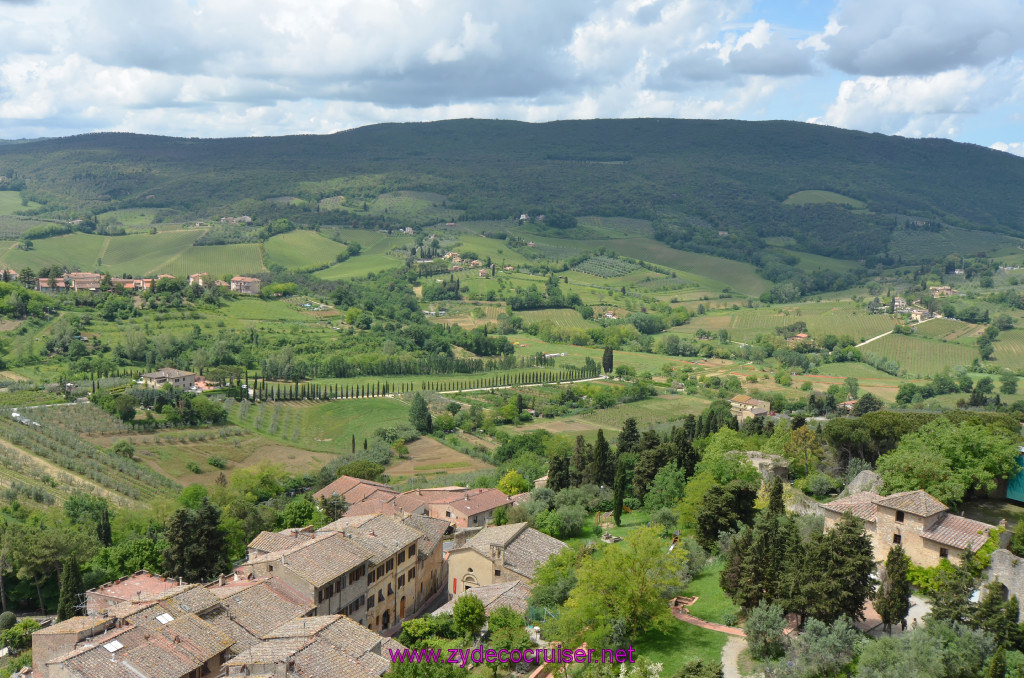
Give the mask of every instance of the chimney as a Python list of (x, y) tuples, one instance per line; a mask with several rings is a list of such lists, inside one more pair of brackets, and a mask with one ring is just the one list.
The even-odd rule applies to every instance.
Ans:
[(180, 575), (178, 578), (178, 586), (184, 585), (183, 584), (183, 579)]
[(218, 585), (223, 587), (224, 583), (224, 576), (225, 575), (221, 574), (218, 577)]

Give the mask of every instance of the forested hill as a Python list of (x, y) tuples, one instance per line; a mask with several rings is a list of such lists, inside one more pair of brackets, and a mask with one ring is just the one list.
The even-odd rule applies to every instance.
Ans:
[[(273, 209), (285, 216), (314, 222), (340, 218), (317, 212), (316, 201), (334, 194), (363, 199), (393, 190), (423, 190), (441, 194), (468, 219), (506, 218), (521, 211), (650, 218), (664, 241), (677, 246), (755, 259), (763, 236), (792, 236), (797, 248), (858, 260), (882, 253), (899, 216), (1024, 237), (1024, 159), (978, 146), (933, 139), (915, 140), (793, 122), (763, 122), (637, 119), (551, 122), (542, 124), (479, 120), (374, 125), (331, 135), (220, 139), (187, 139), (108, 133), (0, 145), (0, 175), (34, 201), (45, 203), (36, 213), (62, 215), (142, 205), (177, 209), (190, 217), (207, 218), (245, 207), (249, 213)], [(847, 204), (817, 200), (784, 202), (792, 193), (827, 190), (849, 199)], [(283, 196), (302, 199), (302, 208), (263, 201)]]

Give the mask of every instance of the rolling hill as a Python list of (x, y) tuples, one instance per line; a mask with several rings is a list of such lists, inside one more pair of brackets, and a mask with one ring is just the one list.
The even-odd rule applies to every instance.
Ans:
[[(64, 216), (136, 207), (173, 209), (185, 218), (205, 218), (242, 211), (259, 219), (286, 217), (304, 223), (367, 226), (435, 224), (449, 209), (461, 219), (505, 219), (520, 212), (641, 218), (652, 222), (655, 236), (673, 247), (751, 261), (770, 271), (775, 254), (764, 250), (764, 237), (790, 237), (798, 250), (870, 263), (888, 258), (889, 243), (911, 216), (914, 221), (1017, 237), (1024, 236), (1024, 159), (977, 146), (933, 139), (909, 139), (792, 122), (762, 122), (642, 119), (569, 121), (535, 124), (507, 121), (472, 120), (376, 125), (325, 136), (216, 139), (183, 139), (119, 133), (105, 133), (0, 145), (0, 174), (25, 187), (23, 196), (42, 205), (22, 212), (36, 216)], [(438, 195), (425, 212), (370, 208), (377, 197), (402, 190)], [(342, 197), (324, 204), (346, 208), (318, 210), (321, 200)]]

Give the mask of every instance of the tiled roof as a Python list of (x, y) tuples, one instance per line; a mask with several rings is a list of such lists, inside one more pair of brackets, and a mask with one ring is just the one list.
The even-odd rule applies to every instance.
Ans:
[(313, 538), (313, 534), (308, 532), (294, 532), (290, 530), (280, 532), (276, 532), (262, 531), (248, 544), (248, 548), (269, 553), (269, 552), (282, 551), (287, 550)]
[(418, 545), (419, 550), (426, 555), (432, 553), (437, 546), (443, 542), (445, 534), (450, 526), (447, 520), (420, 515), (410, 515), (402, 519), (403, 523), (419, 531), (421, 535)]
[(317, 499), (327, 498), (336, 493), (350, 503), (355, 503), (377, 490), (385, 490), (397, 495), (397, 492), (393, 490), (386, 484), (343, 475), (314, 494)]
[(348, 539), (339, 532), (331, 532), (315, 538), (305, 543), (285, 551), (273, 552), (250, 560), (249, 563), (280, 562), (292, 572), (314, 586), (323, 586), (374, 556), (372, 552)]
[(946, 506), (923, 490), (910, 491), (897, 493), (883, 497), (876, 501), (877, 505), (910, 513), (918, 516), (927, 517), (946, 510)]
[(480, 531), (466, 542), (465, 546), (484, 549), (484, 551), (488, 551), (491, 544), (498, 544), (504, 547), (521, 532), (528, 528), (528, 523), (522, 522), (523, 523), (508, 524), (500, 526), (489, 526)]
[(159, 593), (178, 586), (177, 580), (152, 574), (143, 569), (132, 574), (104, 584), (89, 591), (120, 600), (127, 600), (137, 595)]
[(532, 579), (539, 568), (553, 555), (560, 553), (567, 546), (564, 542), (531, 528), (527, 528), (506, 547), (504, 555), (504, 567)]
[(54, 634), (77, 633), (100, 628), (109, 621), (100, 617), (84, 616), (75, 616), (44, 628), (34, 633), (47, 635)]
[(519, 505), (531, 499), (531, 494), (528, 490), (527, 492), (525, 492), (509, 496), (511, 503), (515, 505)]
[[(232, 619), (248, 631), (258, 637), (262, 637), (267, 632), (295, 618), (306, 614), (314, 608), (310, 605), (299, 605), (285, 598), (272, 588), (267, 582), (263, 581), (251, 586), (242, 588), (221, 598), (222, 603)], [(226, 586), (222, 588), (230, 590), (235, 587)]]
[(960, 549), (970, 549), (975, 552), (986, 542), (989, 536), (989, 531), (995, 529), (993, 525), (947, 513), (939, 518), (932, 527), (922, 533), (923, 538), (948, 546)]
[(366, 499), (351, 505), (345, 512), (345, 517), (380, 514), (395, 515), (399, 514), (399, 507), (395, 505), (393, 497), (386, 500), (378, 499)]
[(418, 542), (422, 535), (420, 531), (405, 524), (395, 516), (376, 514), (378, 515), (344, 517), (325, 526), (317, 534), (334, 533), (344, 533), (348, 539), (373, 552), (372, 563), (377, 564), (393, 556), (412, 542)]
[(876, 503), (882, 497), (876, 493), (868, 491), (863, 491), (825, 503), (819, 505), (825, 509), (839, 513), (851, 513), (856, 517), (868, 522), (874, 522)]
[[(475, 596), (483, 603), (485, 611), (488, 615), (495, 609), (499, 607), (509, 607), (525, 615), (528, 608), (528, 601), (532, 588), (526, 583), (517, 581), (499, 583), (473, 588), (469, 593)], [(434, 615), (453, 612), (455, 604), (461, 596), (467, 594), (463, 592), (458, 594), (444, 605), (433, 612)]]
[(175, 378), (189, 376), (196, 376), (195, 373), (190, 372), (168, 367), (166, 367), (154, 372), (142, 374), (143, 378)]
[(447, 493), (448, 495), (430, 499), (428, 503), (434, 505), (441, 505), (448, 506), (466, 515), (470, 516), (511, 504), (509, 497), (499, 490), (492, 488), (479, 488), (477, 489), (465, 489)]

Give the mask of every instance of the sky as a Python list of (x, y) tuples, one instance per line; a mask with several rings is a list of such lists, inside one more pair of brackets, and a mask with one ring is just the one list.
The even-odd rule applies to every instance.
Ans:
[(946, 137), (1024, 155), (1024, 0), (776, 0), (0, 0), (0, 139), (30, 138), (112, 130), (190, 137), (258, 136), (332, 132), (375, 123), (467, 118), (501, 118), (535, 122), (568, 119), (654, 117), (764, 120), (787, 119), (910, 137)]

